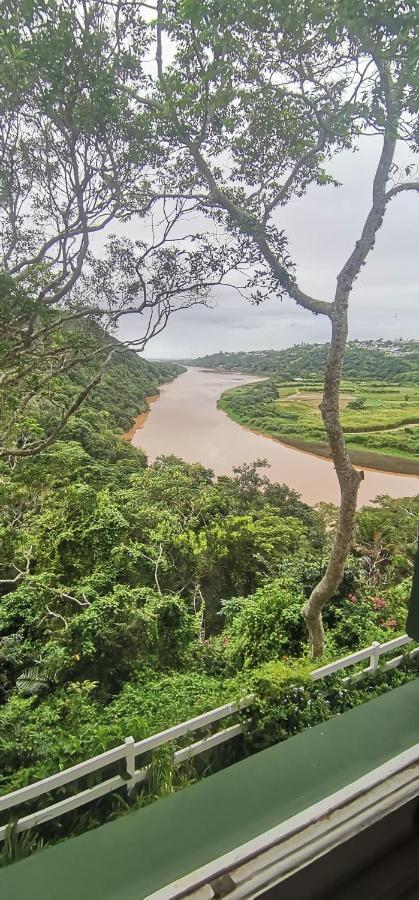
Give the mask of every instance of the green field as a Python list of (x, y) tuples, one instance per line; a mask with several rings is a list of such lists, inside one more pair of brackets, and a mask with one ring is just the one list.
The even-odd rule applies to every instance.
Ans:
[[(345, 381), (342, 385), (341, 417), (348, 446), (353, 452), (355, 461), (360, 464), (390, 468), (384, 457), (391, 457), (391, 462), (398, 471), (419, 472), (419, 388), (412, 384), (393, 384), (370, 381), (361, 382)], [(319, 407), (322, 388), (322, 382), (311, 380), (283, 383), (273, 379), (229, 390), (222, 395), (218, 404), (228, 415), (243, 425), (288, 443), (318, 452), (325, 452), (327, 444)], [(378, 457), (374, 463), (374, 454)]]

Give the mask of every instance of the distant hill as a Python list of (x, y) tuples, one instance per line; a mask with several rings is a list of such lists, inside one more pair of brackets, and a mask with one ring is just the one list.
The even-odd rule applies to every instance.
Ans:
[[(166, 361), (160, 362), (151, 362), (140, 357), (134, 352), (122, 348), (112, 359), (99, 384), (87, 398), (84, 407), (99, 415), (105, 410), (110, 427), (125, 430), (129, 428), (134, 417), (148, 408), (147, 397), (157, 393), (159, 385), (174, 378), (185, 370), (180, 365)], [(79, 389), (93, 372), (92, 366), (87, 365), (79, 367), (72, 381)]]
[[(174, 378), (185, 370), (179, 364), (166, 361), (160, 362), (152, 362), (140, 357), (137, 353), (126, 348), (117, 340), (105, 335), (100, 329), (96, 329), (95, 338), (98, 347), (103, 344), (107, 347), (114, 346), (116, 351), (104, 372), (100, 382), (88, 395), (76, 414), (72, 416), (63, 433), (63, 438), (75, 432), (75, 422), (81, 420), (88, 421), (92, 425), (101, 417), (111, 431), (128, 430), (136, 416), (148, 409), (147, 398), (158, 393), (159, 385)], [(44, 392), (39, 394), (28, 407), (31, 417), (46, 434), (54, 427), (60, 417), (62, 408), (67, 408), (83, 388), (95, 376), (98, 366), (96, 359), (79, 363), (72, 371), (57, 376), (54, 381), (54, 394), (52, 398), (49, 383)], [(83, 336), (83, 329), (79, 326), (80, 335)], [(92, 345), (92, 352), (96, 348)]]
[[(329, 345), (325, 344), (300, 344), (284, 350), (241, 351), (235, 352), (220, 352), (190, 360), (181, 360), (187, 364), (208, 368), (221, 368), (225, 370), (239, 370), (247, 372), (271, 375), (278, 381), (287, 381), (294, 379), (319, 379), (324, 371)], [(419, 341), (370, 340), (372, 341), (353, 341), (348, 344), (343, 371), (344, 378), (351, 380), (364, 380), (395, 381), (401, 383), (419, 383)]]

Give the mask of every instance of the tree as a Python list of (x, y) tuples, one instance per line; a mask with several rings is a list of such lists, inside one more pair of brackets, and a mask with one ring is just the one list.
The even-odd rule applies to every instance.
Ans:
[[(142, 331), (127, 344), (139, 351), (164, 328), (172, 312), (206, 300), (209, 284), (220, 282), (226, 271), (218, 245), (206, 237), (186, 235), (182, 247), (179, 242), (179, 222), (195, 204), (181, 200), (160, 207), (151, 221), (152, 240), (134, 242), (111, 236), (98, 259), (92, 253), (92, 238), (116, 222), (149, 214), (154, 201), (149, 188), (149, 172), (160, 156), (152, 114), (134, 109), (126, 88), (132, 78), (146, 91), (149, 79), (144, 70), (144, 60), (150, 41), (149, 28), (143, 18), (143, 5), (123, 0), (90, 2), (43, 0), (39, 3), (21, 2), (5, 5), (0, 17), (2, 64), (0, 83), (1, 126), (0, 131), (0, 410), (0, 457), (12, 458), (32, 455), (50, 445), (98, 382), (118, 346), (108, 339), (124, 315), (141, 317)], [(55, 404), (55, 416), (48, 432), (41, 432), (36, 425), (38, 406)], [(74, 389), (68, 402), (62, 402), (61, 378), (71, 378)], [(77, 376), (83, 366), (90, 376), (80, 384)]]
[(353, 410), (360, 410), (365, 409), (366, 405), (365, 400), (361, 397), (356, 397), (347, 404), (347, 408)]
[[(246, 285), (257, 304), (268, 294), (291, 297), (299, 306), (330, 321), (331, 336), (326, 365), (321, 411), (340, 488), (340, 513), (327, 570), (303, 608), (309, 632), (313, 657), (321, 654), (323, 647), (322, 609), (339, 586), (352, 537), (359, 485), (364, 475), (353, 467), (345, 443), (339, 415), (339, 391), (348, 330), (348, 304), (355, 281), (372, 250), (390, 201), (403, 191), (419, 192), (419, 182), (412, 177), (414, 166), (401, 169), (395, 162), (396, 144), (403, 141), (413, 154), (418, 150), (417, 9), (414, 0), (381, 0), (372, 5), (364, 0), (332, 0), (301, 0), (293, 4), (272, 0), (262, 4), (249, 0), (174, 0), (158, 3), (156, 13), (156, 85), (153, 97), (136, 89), (138, 109), (147, 108), (156, 114), (169, 157), (158, 190), (166, 198), (189, 197), (233, 238), (248, 269)], [(303, 197), (310, 185), (335, 183), (326, 165), (339, 151), (356, 147), (363, 133), (375, 135), (380, 144), (379, 158), (371, 185), (370, 209), (360, 227), (359, 237), (338, 274), (332, 300), (311, 296), (299, 286), (294, 262), (289, 255), (286, 233), (280, 227), (280, 209), (295, 197)], [(168, 65), (162, 57), (162, 31), (167, 32), (173, 53)]]

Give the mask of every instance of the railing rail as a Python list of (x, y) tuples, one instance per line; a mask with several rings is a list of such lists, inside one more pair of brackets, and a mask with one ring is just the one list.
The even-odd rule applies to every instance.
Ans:
[[(0, 811), (8, 811), (94, 772), (98, 772), (120, 760), (125, 761), (126, 776), (115, 775), (92, 787), (88, 788), (17, 820), (16, 829), (20, 832), (51, 820), (116, 790), (125, 787), (129, 795), (137, 784), (144, 782), (147, 778), (149, 766), (145, 766), (137, 770), (135, 766), (136, 757), (224, 719), (251, 706), (254, 700), (253, 694), (204, 713), (137, 742), (131, 737), (126, 738), (124, 743), (112, 749), (13, 792), (0, 796)], [(239, 722), (176, 751), (173, 756), (173, 762), (175, 766), (231, 739), (244, 732), (244, 724)], [(0, 841), (5, 839), (8, 825), (0, 826)]]
[[(359, 673), (345, 681), (358, 680), (375, 671), (379, 668), (380, 657), (409, 643), (413, 642), (411, 638), (407, 635), (403, 635), (384, 643), (374, 642), (369, 646), (352, 654), (328, 664), (310, 673), (313, 680), (319, 680), (324, 678), (331, 674), (350, 667), (369, 658), (369, 665)], [(414, 648), (409, 654), (403, 654), (393, 659), (386, 662), (381, 668), (385, 671), (389, 669), (394, 668), (401, 664), (406, 655), (412, 659), (419, 654), (419, 648)]]
[[(47, 806), (42, 809), (19, 818), (16, 823), (16, 829), (20, 832), (51, 820), (125, 786), (129, 795), (135, 786), (146, 781), (150, 767), (136, 768), (136, 758), (148, 752), (215, 723), (252, 706), (254, 699), (253, 694), (241, 699), (219, 707), (136, 742), (132, 737), (126, 738), (123, 744), (13, 792), (0, 796), (0, 812), (8, 811), (94, 772), (99, 772), (118, 761), (124, 761), (126, 774), (109, 777), (100, 783)], [(398, 667), (407, 656), (411, 659), (419, 655), (419, 647), (389, 660), (380, 667), (380, 657), (413, 642), (406, 634), (384, 643), (374, 642), (369, 646), (311, 672), (312, 681), (321, 680), (334, 673), (348, 668), (368, 659), (369, 665), (355, 674), (344, 679), (345, 683), (359, 680), (378, 670), (386, 671)], [(175, 751), (173, 755), (173, 764), (177, 766), (189, 759), (199, 755), (243, 733), (246, 725), (239, 722)], [(0, 826), (0, 841), (5, 839), (8, 825)]]

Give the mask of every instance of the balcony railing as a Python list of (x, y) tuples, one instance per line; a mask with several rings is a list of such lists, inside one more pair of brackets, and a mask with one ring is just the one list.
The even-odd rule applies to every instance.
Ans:
[[(116, 774), (94, 785), (20, 818), (16, 822), (16, 831), (22, 832), (52, 820), (70, 811), (85, 805), (120, 788), (125, 788), (129, 795), (137, 785), (146, 781), (150, 770), (150, 764), (137, 768), (138, 758), (151, 751), (230, 717), (252, 706), (255, 698), (251, 695), (219, 707), (136, 742), (133, 737), (127, 737), (122, 744), (87, 760), (13, 792), (0, 796), (0, 813), (10, 812), (19, 806), (93, 773), (98, 773), (110, 766), (121, 763), (125, 774)], [(359, 680), (379, 671), (386, 671), (397, 667), (407, 658), (414, 659), (419, 653), (419, 647), (415, 647), (409, 653), (396, 656), (380, 665), (380, 657), (413, 642), (406, 634), (382, 644), (375, 642), (366, 648), (312, 671), (311, 678), (315, 681), (323, 679), (332, 674), (369, 659), (368, 667), (344, 679), (346, 683)], [(237, 722), (175, 751), (173, 755), (173, 765), (177, 766), (186, 761), (230, 740), (244, 732), (246, 723)], [(9, 825), (0, 826), (0, 841), (5, 839)]]

